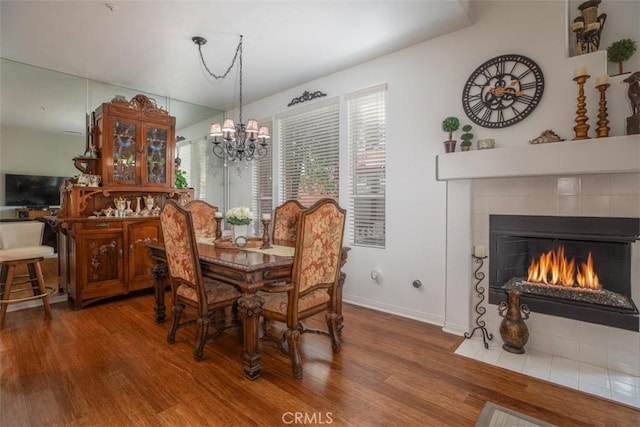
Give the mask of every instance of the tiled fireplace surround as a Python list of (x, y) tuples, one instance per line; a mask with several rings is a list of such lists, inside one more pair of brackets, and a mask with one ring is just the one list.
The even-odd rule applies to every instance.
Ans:
[[(472, 329), (476, 315), (474, 308), (477, 298), (472, 277), (473, 271), (477, 266), (471, 259), (473, 245), (489, 246), (489, 216), (493, 214), (612, 217), (640, 217), (640, 135), (581, 142), (565, 142), (555, 147), (524, 147), (487, 150), (495, 153), (474, 152), (470, 157), (462, 157), (470, 153), (455, 153), (438, 156), (438, 179), (447, 182), (447, 282), (445, 323), (444, 330), (459, 334)], [(527, 324), (530, 334), (526, 348), (527, 352), (540, 352), (635, 376), (640, 376), (640, 333), (626, 330), (532, 312)], [(632, 249), (632, 298), (640, 306), (640, 242), (635, 242)], [(485, 299), (487, 329), (494, 335), (492, 346), (501, 345), (499, 326), (502, 319), (498, 314), (497, 306), (489, 304)], [(482, 284), (488, 288), (488, 266), (491, 260), (486, 258), (482, 271), (487, 275)]]
[[(472, 223), (473, 241), (488, 247), (489, 214), (513, 214), (610, 217), (640, 217), (640, 173), (594, 175), (529, 177), (474, 180), (472, 191)], [(637, 376), (640, 372), (640, 333), (532, 312), (528, 325), (530, 333), (529, 348)], [(486, 305), (488, 327), (500, 341), (499, 326), (501, 321), (495, 305)], [(632, 282), (634, 301), (639, 304), (640, 284), (637, 274)], [(483, 269), (488, 278), (487, 267), (492, 260), (488, 259)], [(486, 278), (483, 284), (488, 285)]]

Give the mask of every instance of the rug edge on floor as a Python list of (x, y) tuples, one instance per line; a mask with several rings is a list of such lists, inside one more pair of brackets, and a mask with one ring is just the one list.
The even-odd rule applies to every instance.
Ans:
[(491, 422), (493, 415), (496, 410), (503, 412), (527, 422), (542, 427), (556, 427), (552, 424), (550, 424), (535, 418), (501, 406), (489, 401), (486, 401), (476, 421), (475, 426), (478, 427), (491, 427)]

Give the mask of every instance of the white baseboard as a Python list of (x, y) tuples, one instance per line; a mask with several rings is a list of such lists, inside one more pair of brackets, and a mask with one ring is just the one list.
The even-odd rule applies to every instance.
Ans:
[(444, 325), (444, 317), (431, 315), (426, 313), (408, 309), (401, 307), (388, 304), (382, 304), (378, 302), (364, 298), (347, 295), (343, 295), (343, 301), (352, 304), (395, 315), (439, 326)]
[(468, 329), (456, 324), (449, 323), (445, 323), (443, 327), (443, 331), (454, 335), (462, 336), (466, 333), (469, 332)]

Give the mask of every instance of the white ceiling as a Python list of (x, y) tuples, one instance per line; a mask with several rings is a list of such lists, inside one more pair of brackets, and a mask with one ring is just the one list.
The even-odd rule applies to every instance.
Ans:
[[(244, 35), (243, 94), (245, 104), (320, 77), (461, 28), (470, 24), (466, 11), (468, 0), (378, 1), (147, 1), (109, 1), (111, 8), (102, 1), (2, 1), (0, 5), (0, 56), (7, 59), (226, 111), (238, 105), (238, 74), (235, 68), (226, 80), (213, 80), (201, 65), (197, 47), (190, 38), (203, 35), (209, 42), (202, 48), (208, 66), (215, 74), (223, 74), (231, 62), (240, 34)], [(322, 90), (319, 86), (308, 90)]]

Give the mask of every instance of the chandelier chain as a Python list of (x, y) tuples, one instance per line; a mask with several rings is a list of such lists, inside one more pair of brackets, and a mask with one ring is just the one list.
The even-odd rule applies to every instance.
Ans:
[[(241, 34), (240, 40), (235, 52), (233, 59), (231, 63), (223, 75), (217, 75), (210, 70), (207, 65), (203, 56), (202, 49), (202, 44), (205, 44), (196, 42), (198, 46), (201, 61), (205, 69), (208, 73), (210, 75), (217, 80), (226, 78), (232, 68), (235, 64), (239, 54), (242, 50), (243, 37)], [(242, 61), (240, 59), (240, 64)]]
[[(239, 60), (239, 116), (239, 121), (242, 125), (243, 121), (242, 113), (243, 99), (243, 65), (242, 42), (242, 36), (240, 36), (240, 41), (237, 48), (236, 53), (236, 57), (240, 51)], [(235, 62), (235, 57), (234, 60)]]
[[(271, 138), (267, 126), (259, 127), (257, 121), (253, 119), (249, 120), (247, 124), (243, 123), (243, 36), (241, 35), (231, 64), (223, 75), (219, 76), (209, 70), (204, 59), (202, 51), (202, 45), (206, 44), (206, 39), (200, 36), (192, 36), (192, 41), (198, 45), (201, 61), (206, 71), (216, 79), (225, 79), (233, 67), (238, 61), (239, 69), (239, 122), (235, 124), (231, 118), (225, 118), (222, 126), (218, 123), (212, 123), (209, 135), (213, 137), (213, 154), (224, 160), (224, 166), (227, 167), (227, 160), (243, 162), (251, 162), (254, 158), (261, 159), (267, 154), (267, 140)], [(217, 137), (222, 137), (222, 142)]]

